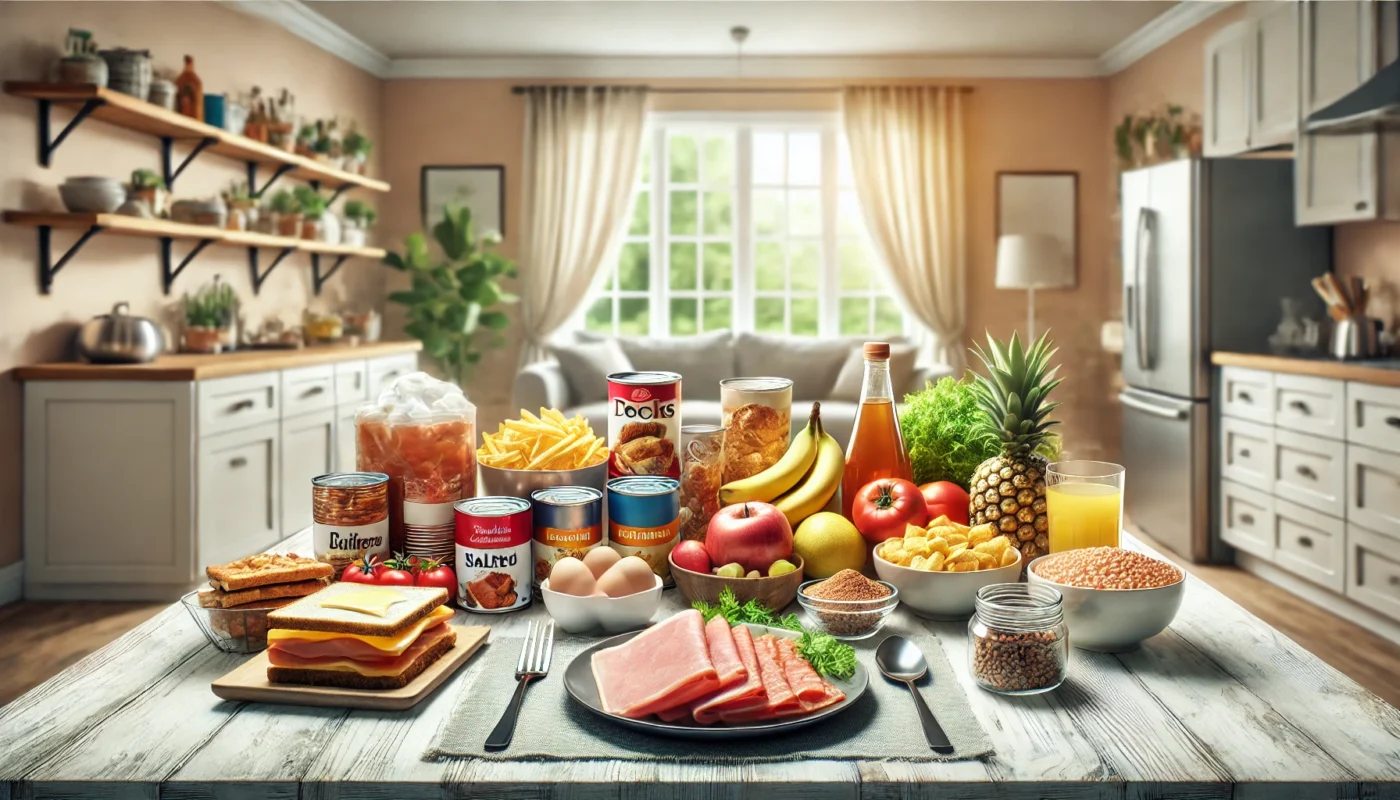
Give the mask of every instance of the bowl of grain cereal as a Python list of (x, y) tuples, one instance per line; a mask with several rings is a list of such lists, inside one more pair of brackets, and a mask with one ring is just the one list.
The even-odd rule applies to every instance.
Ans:
[(888, 582), (869, 579), (856, 570), (845, 569), (825, 579), (804, 582), (798, 589), (797, 599), (813, 627), (838, 639), (851, 640), (865, 639), (878, 632), (899, 602), (899, 590)]
[(1063, 605), (1071, 645), (1085, 650), (1114, 653), (1136, 650), (1142, 642), (1160, 633), (1171, 623), (1180, 607), (1186, 586), (1184, 572), (1173, 564), (1133, 551), (1112, 547), (1093, 547), (1054, 553), (1032, 560), (1027, 573), (1029, 583), (1052, 586), (1063, 595)]

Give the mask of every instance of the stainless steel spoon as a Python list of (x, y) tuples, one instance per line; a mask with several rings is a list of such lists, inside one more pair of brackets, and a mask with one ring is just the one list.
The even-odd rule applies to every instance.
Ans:
[(913, 696), (926, 739), (931, 749), (940, 754), (949, 755), (954, 754), (954, 748), (915, 685), (915, 681), (924, 676), (929, 670), (922, 651), (911, 641), (901, 636), (893, 635), (883, 640), (878, 647), (875, 656), (878, 667), (885, 677), (905, 684)]

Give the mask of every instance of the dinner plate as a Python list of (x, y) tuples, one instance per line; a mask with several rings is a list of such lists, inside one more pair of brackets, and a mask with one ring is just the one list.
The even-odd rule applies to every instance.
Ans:
[[(645, 719), (632, 719), (610, 714), (602, 708), (591, 666), (592, 656), (600, 650), (623, 644), (643, 631), (634, 631), (606, 639), (580, 653), (567, 667), (564, 674), (565, 687), (571, 697), (590, 711), (623, 726), (653, 734), (681, 738), (719, 740), (748, 738), (795, 730), (838, 714), (858, 700), (868, 688), (870, 674), (858, 660), (854, 674), (846, 680), (826, 678), (845, 694), (845, 699), (811, 714), (797, 717), (738, 724), (719, 723), (703, 727), (690, 718), (668, 723), (653, 716)], [(800, 634), (789, 630), (750, 624), (746, 625), (755, 636), (770, 634), (784, 638), (800, 639)]]

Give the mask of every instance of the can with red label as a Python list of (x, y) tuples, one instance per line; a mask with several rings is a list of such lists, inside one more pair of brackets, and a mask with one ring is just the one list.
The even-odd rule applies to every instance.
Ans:
[(609, 397), (608, 441), (610, 446), (609, 478), (631, 475), (650, 475), (678, 478), (680, 473), (678, 453), (680, 427), (681, 375), (671, 372), (654, 371), (650, 372), (622, 372), (608, 375)]
[(637, 556), (645, 560), (667, 587), (673, 584), (668, 556), (679, 540), (679, 483), (676, 479), (650, 476), (625, 476), (607, 482), (607, 498), (609, 523), (608, 544), (622, 556)]
[(603, 544), (606, 538), (602, 526), (602, 492), (592, 487), (576, 486), (558, 486), (536, 490), (531, 493), (533, 524), (533, 585), (536, 590), (549, 575), (556, 561), (566, 557), (584, 558), (588, 551)]
[(459, 605), (473, 613), (499, 613), (523, 609), (531, 604), (532, 542), (533, 526), (530, 502), (520, 498), (490, 496), (460, 500), (454, 504), (456, 572)]

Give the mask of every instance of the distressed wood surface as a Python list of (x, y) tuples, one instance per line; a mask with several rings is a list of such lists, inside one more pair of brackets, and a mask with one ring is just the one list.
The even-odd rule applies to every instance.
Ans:
[[(924, 621), (900, 611), (890, 620), (889, 632), (927, 630), (938, 637), (997, 752), (984, 761), (929, 763), (825, 761), (712, 766), (633, 762), (490, 762), (461, 759), (427, 762), (420, 757), (458, 705), (469, 702), (504, 703), (505, 698), (480, 698), (455, 677), (421, 705), (404, 713), (221, 702), (208, 685), (243, 660), (208, 647), (184, 611), (176, 605), (0, 710), (0, 798), (100, 797), (337, 799), (342, 798), (680, 798), (791, 800), (802, 798), (1235, 798), (1249, 799), (1400, 798), (1400, 713), (1193, 577), (1173, 627), (1134, 653), (1110, 655), (1073, 651), (1070, 680), (1057, 692), (1029, 698), (1002, 698), (978, 690), (967, 670), (966, 623)], [(489, 618), (464, 615), (458, 621), (490, 623), (497, 638), (518, 637), (529, 619), (546, 613), (539, 604), (528, 612)], [(295, 538), (277, 549), (304, 550), (309, 543)], [(676, 592), (667, 592), (667, 607), (682, 605)], [(919, 736), (918, 731), (890, 731), (891, 736)]]

